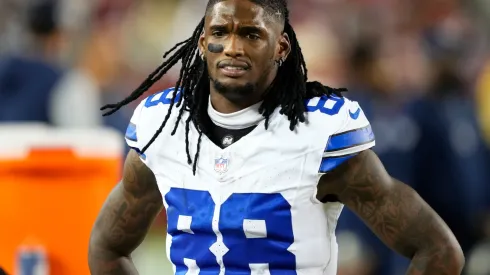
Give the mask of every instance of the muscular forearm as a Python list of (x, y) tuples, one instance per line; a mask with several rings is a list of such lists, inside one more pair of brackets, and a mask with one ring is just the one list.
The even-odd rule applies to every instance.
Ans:
[(417, 193), (410, 187), (394, 179), (395, 187), (391, 190), (395, 197), (405, 202), (405, 204), (400, 204), (400, 208), (398, 209), (399, 219), (405, 221), (399, 223), (399, 230), (397, 234), (393, 235), (393, 241), (390, 246), (403, 255), (411, 258), (411, 263), (406, 275), (460, 275), (464, 265), (464, 257), (460, 246), (453, 234), (444, 222), (427, 203), (423, 201)]
[(422, 200), (418, 194), (410, 187), (394, 179), (395, 186), (392, 190), (391, 195), (395, 194), (394, 197), (404, 201), (404, 204), (400, 204), (398, 209), (399, 219), (405, 221), (399, 223), (399, 231), (393, 235), (393, 241), (390, 246), (403, 255), (411, 258), (411, 263), (406, 275), (460, 275), (464, 265), (464, 255), (458, 242), (453, 234), (444, 222), (428, 204)]
[(393, 247), (399, 252), (406, 256), (411, 257), (411, 263), (406, 275), (460, 275), (464, 265), (464, 255), (458, 242), (453, 234), (441, 218), (420, 197), (413, 189), (399, 182), (392, 192), (400, 192), (400, 198), (404, 198), (409, 209), (400, 211), (400, 218), (404, 217), (406, 222), (405, 227), (396, 238)]
[(440, 246), (440, 247), (417, 252), (412, 259), (410, 266), (407, 272), (407, 275), (431, 275), (435, 274), (442, 275), (460, 275), (464, 266), (464, 257), (459, 247), (451, 247), (446, 244)]
[(127, 256), (121, 256), (116, 253), (104, 249), (98, 248), (95, 246), (91, 246), (89, 250), (89, 266), (91, 275), (139, 275), (132, 261), (131, 257)]

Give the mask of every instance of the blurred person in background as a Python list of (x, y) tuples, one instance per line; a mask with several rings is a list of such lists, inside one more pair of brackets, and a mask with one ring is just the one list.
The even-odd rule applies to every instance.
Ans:
[[(483, 215), (488, 212), (489, 196), (488, 149), (483, 142), (481, 130), (476, 120), (474, 97), (467, 60), (473, 58), (476, 41), (474, 26), (468, 20), (455, 1), (448, 1), (444, 8), (425, 1), (413, 1), (411, 11), (415, 11), (414, 19), (398, 25), (396, 34), (384, 33), (382, 38), (387, 39), (408, 32), (410, 39), (397, 39), (402, 42), (394, 48), (391, 69), (386, 70), (386, 62), (380, 62), (380, 58), (373, 58), (373, 53), (380, 52), (383, 39), (364, 39), (364, 45), (353, 52), (353, 70), (350, 75), (354, 80), (350, 85), (352, 97), (361, 103), (377, 134), (378, 143), (375, 149), (391, 173), (405, 180), (442, 215), (463, 244), (466, 253), (482, 237), (476, 233)], [(339, 231), (355, 232), (373, 250), (379, 263), (374, 274), (402, 274), (407, 262), (387, 250), (348, 210), (339, 219)], [(479, 92), (478, 105), (489, 104), (484, 99), (489, 93)], [(407, 55), (407, 44), (412, 53)]]
[(8, 54), (0, 58), (0, 122), (36, 121), (49, 123), (53, 122), (51, 102), (56, 85), (62, 76), (62, 70), (56, 65), (56, 56), (61, 46), (61, 35), (56, 19), (56, 1), (43, 1), (29, 5), (26, 15), (26, 25), (31, 37), (31, 42), (24, 52)]
[(486, 217), (490, 209), (490, 177), (488, 148), (484, 141), (483, 131), (478, 122), (477, 107), (481, 98), (475, 96), (475, 77), (467, 74), (468, 67), (467, 60), (474, 50), (473, 45), (478, 44), (479, 36), (474, 34), (474, 25), (470, 24), (456, 0), (453, 5), (445, 6), (453, 9), (438, 10), (438, 21), (426, 14), (423, 36), (431, 66), (431, 82), (427, 95), (414, 102), (411, 107), (411, 115), (418, 126), (420, 137), (415, 149), (413, 162), (414, 188), (437, 210), (452, 229), (461, 244), (464, 251), (468, 252), (481, 238), (480, 229), (482, 217)]
[(87, 81), (74, 78), (71, 69), (66, 70), (62, 65), (61, 55), (66, 48), (64, 32), (59, 20), (60, 2), (56, 0), (36, 0), (28, 3), (26, 7), (26, 27), (30, 35), (27, 44), (22, 52), (13, 51), (0, 58), (0, 122), (40, 122), (62, 127), (96, 127), (100, 125), (102, 120), (99, 115), (97, 107), (100, 103), (98, 91), (87, 86)]
[[(350, 35), (345, 35), (349, 40), (348, 47), (349, 51), (347, 80), (349, 91), (349, 96), (359, 102), (370, 121), (377, 137), (377, 146), (373, 149), (378, 155), (389, 173), (411, 185), (413, 178), (411, 163), (413, 151), (418, 139), (418, 130), (416, 125), (409, 115), (409, 103), (418, 95), (422, 94), (428, 82), (427, 71), (427, 62), (420, 42), (419, 35), (407, 24), (406, 3), (398, 3), (398, 6), (384, 0), (371, 3), (364, 2), (352, 8), (356, 10), (354, 19), (359, 23)], [(365, 257), (372, 259), (372, 270), (361, 270), (358, 274), (369, 274), (382, 275), (403, 274), (410, 262), (389, 250), (358, 218), (354, 213), (347, 209), (339, 219), (338, 231), (340, 235), (346, 234), (353, 237), (354, 242), (360, 242), (366, 249), (362, 250)], [(339, 243), (340, 249), (344, 246), (350, 247), (349, 242)], [(344, 266), (351, 269), (349, 262)]]
[(437, 210), (452, 229), (466, 252), (478, 241), (477, 231), (478, 219), (489, 210), (490, 202), (490, 176), (488, 166), (488, 149), (484, 141), (482, 132), (477, 121), (476, 109), (473, 95), (457, 71), (458, 66), (453, 54), (444, 49), (437, 51), (442, 55), (432, 63), (434, 80), (427, 96), (415, 102), (412, 107), (412, 116), (418, 126), (420, 137), (414, 152), (413, 168), (415, 177), (413, 181), (414, 188)]
[[(408, 105), (413, 94), (403, 94), (401, 89), (395, 86), (401, 81), (394, 82), (398, 78), (393, 74), (401, 72), (389, 69), (391, 63), (398, 63), (403, 54), (398, 44), (388, 44), (398, 50), (396, 56), (386, 55), (379, 44), (384, 40), (362, 37), (354, 47), (350, 60), (349, 84), (350, 90), (349, 95), (360, 103), (371, 122), (373, 129), (377, 134), (377, 146), (373, 149), (379, 156), (388, 171), (394, 176), (410, 184), (413, 176), (411, 166), (412, 152), (418, 138), (418, 131), (414, 121), (408, 116)], [(369, 228), (362, 223), (354, 213), (347, 208), (339, 220), (338, 230), (340, 235), (346, 232), (356, 234), (351, 236), (356, 236), (367, 248), (364, 253), (375, 252), (372, 258), (374, 270), (370, 273), (365, 270), (358, 274), (368, 274), (387, 275), (403, 273), (409, 265), (409, 261), (393, 253), (373, 234)], [(424, 68), (420, 68), (415, 72), (423, 72)], [(344, 244), (349, 245), (340, 243), (340, 250)]]

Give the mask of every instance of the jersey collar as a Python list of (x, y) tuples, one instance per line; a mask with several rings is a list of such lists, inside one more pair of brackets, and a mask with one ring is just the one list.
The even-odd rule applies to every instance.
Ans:
[(227, 114), (221, 113), (215, 110), (211, 103), (211, 99), (209, 97), (208, 110), (207, 108), (208, 114), (212, 122), (216, 125), (223, 128), (232, 130), (243, 129), (256, 125), (264, 119), (263, 115), (258, 112), (259, 108), (262, 102), (257, 103), (249, 107), (239, 111), (232, 113)]

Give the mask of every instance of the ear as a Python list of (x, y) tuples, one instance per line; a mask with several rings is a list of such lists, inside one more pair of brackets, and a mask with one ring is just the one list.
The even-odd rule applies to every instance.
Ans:
[(205, 56), (206, 50), (206, 45), (205, 47), (206, 42), (205, 39), (205, 35), (204, 30), (199, 39), (198, 45), (200, 53), (201, 56)]
[(281, 59), (285, 61), (290, 53), (291, 51), (291, 44), (290, 39), (287, 33), (285, 32), (284, 31), (280, 37), (279, 36), (278, 50), (277, 55), (277, 59)]

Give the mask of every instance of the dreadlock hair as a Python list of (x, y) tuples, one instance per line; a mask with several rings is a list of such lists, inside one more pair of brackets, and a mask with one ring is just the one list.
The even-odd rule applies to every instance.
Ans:
[[(163, 55), (164, 62), (144, 80), (142, 84), (131, 93), (128, 97), (117, 103), (103, 106), (101, 110), (109, 109), (103, 116), (111, 115), (124, 106), (139, 98), (154, 84), (159, 80), (175, 65), (180, 61), (182, 65), (169, 108), (168, 112), (156, 133), (139, 153), (144, 153), (160, 134), (168, 121), (174, 106), (178, 107), (182, 104), (171, 135), (175, 134), (179, 123), (185, 110), (189, 115), (185, 122), (185, 140), (187, 159), (189, 165), (193, 164), (193, 172), (195, 176), (197, 162), (199, 155), (202, 135), (208, 133), (202, 119), (208, 104), (209, 92), (209, 77), (205, 60), (201, 59), (198, 49), (199, 39), (204, 30), (205, 18), (203, 17), (190, 38), (178, 43)], [(291, 45), (291, 53), (279, 68), (275, 79), (263, 96), (263, 101), (258, 111), (265, 117), (265, 128), (268, 128), (270, 116), (279, 106), (281, 114), (286, 116), (290, 122), (290, 130), (294, 130), (295, 126), (300, 122), (305, 122), (306, 100), (314, 97), (335, 95), (341, 97), (343, 92), (348, 90), (344, 88), (336, 89), (325, 86), (318, 82), (308, 82), (306, 64), (296, 35), (289, 21), (289, 11), (285, 0), (249, 0), (264, 8), (268, 14), (284, 21), (284, 32), (289, 36)], [(194, 124), (199, 134), (196, 153), (192, 161), (189, 150), (189, 132), (191, 120)], [(206, 10), (207, 11), (215, 4), (225, 0), (209, 0)], [(171, 57), (165, 59), (172, 53)]]

